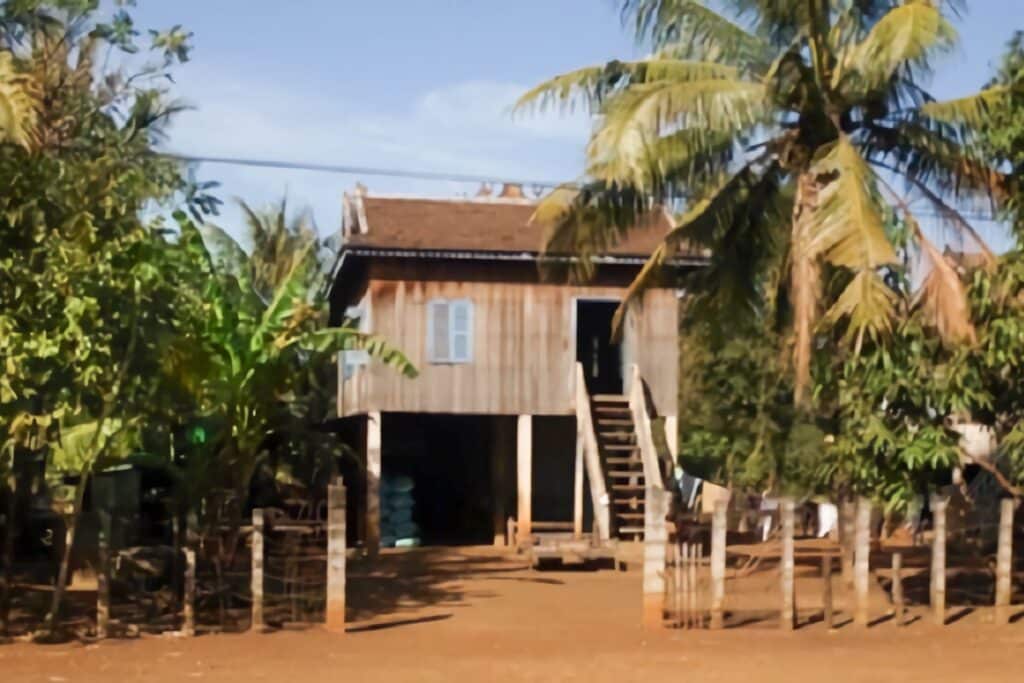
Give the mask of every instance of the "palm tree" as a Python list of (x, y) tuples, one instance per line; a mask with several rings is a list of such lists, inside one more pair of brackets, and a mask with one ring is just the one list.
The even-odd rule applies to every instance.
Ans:
[(279, 204), (261, 211), (253, 208), (243, 200), (237, 201), (244, 214), (248, 240), (251, 246), (249, 258), (253, 287), (264, 299), (269, 299), (273, 293), (285, 280), (297, 262), (308, 254), (322, 266), (316, 249), (318, 238), (316, 227), (308, 210), (289, 216), (287, 198), (282, 198)]
[[(590, 257), (621, 238), (640, 215), (658, 205), (686, 210), (633, 284), (631, 298), (683, 244), (707, 249), (712, 262), (698, 283), (712, 296), (763, 309), (767, 301), (778, 303), (790, 332), (797, 404), (806, 403), (814, 336), (824, 322), (840, 326), (857, 352), (867, 340), (881, 341), (890, 330), (900, 300), (885, 278), (898, 263), (889, 217), (899, 215), (933, 267), (921, 296), (943, 338), (952, 343), (974, 339), (962, 283), (921, 228), (910, 208), (910, 199), (923, 200), (954, 229), (974, 239), (989, 261), (993, 256), (956, 207), (962, 202), (1003, 195), (1011, 181), (988, 166), (974, 144), (976, 126), (1006, 98), (1011, 86), (998, 86), (953, 102), (936, 102), (921, 85), (935, 56), (953, 49), (957, 36), (947, 15), (960, 11), (955, 0), (724, 0), (712, 4), (693, 0), (626, 0), (623, 12), (634, 23), (638, 40), (654, 47), (651, 56), (634, 62), (613, 62), (560, 75), (529, 91), (517, 108), (586, 107), (595, 118), (583, 182), (558, 188), (542, 202), (534, 219), (549, 224), (547, 250), (579, 252), (579, 273), (587, 276), (594, 265)], [(892, 187), (901, 179), (905, 197)]]

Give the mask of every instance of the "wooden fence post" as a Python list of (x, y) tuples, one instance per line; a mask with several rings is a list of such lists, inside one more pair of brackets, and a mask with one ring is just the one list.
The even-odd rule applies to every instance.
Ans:
[(100, 510), (99, 516), (98, 559), (97, 586), (97, 614), (96, 635), (100, 640), (108, 637), (110, 613), (110, 564), (111, 517), (109, 512)]
[(826, 552), (822, 557), (822, 567), (821, 571), (823, 583), (823, 619), (825, 626), (831, 630), (834, 626), (833, 593), (832, 588), (832, 556)]
[(934, 618), (937, 624), (941, 625), (945, 624), (946, 580), (946, 522), (947, 500), (937, 495), (932, 498), (931, 506), (933, 517), (934, 538), (932, 548), (931, 577), (930, 585), (931, 593), (931, 601)]
[(183, 636), (191, 637), (195, 635), (195, 594), (196, 572), (196, 560), (194, 548), (189, 547), (184, 549), (184, 559), (183, 602), (183, 620), (181, 632)]
[(891, 588), (894, 607), (894, 623), (898, 627), (903, 625), (905, 614), (905, 604), (902, 579), (902, 554), (897, 552), (892, 555), (892, 568), (891, 573), (892, 588)]
[(668, 530), (665, 522), (668, 513), (669, 493), (663, 489), (650, 487), (646, 490), (645, 509), (644, 555), (643, 576), (643, 624), (646, 629), (662, 629), (665, 610), (665, 590), (666, 548), (668, 540)]
[(780, 625), (783, 630), (793, 630), (795, 626), (795, 609), (794, 588), (795, 568), (794, 545), (795, 521), (795, 504), (792, 498), (784, 498), (781, 502), (782, 555), (781, 560), (781, 585), (782, 599)]
[(853, 588), (854, 582), (853, 576), (855, 531), (855, 503), (853, 499), (845, 498), (840, 502), (839, 513), (840, 511), (839, 530), (841, 554), (840, 568), (843, 587), (848, 591)]
[(867, 627), (869, 623), (870, 553), (870, 532), (871, 510), (870, 502), (867, 498), (861, 497), (857, 499), (855, 526), (854, 579), (856, 599), (854, 621), (858, 626)]
[(264, 576), (264, 509), (257, 508), (252, 511), (251, 576), (251, 592), (252, 596), (251, 611), (251, 629), (262, 628), (264, 624), (263, 611)]
[(1001, 625), (1008, 623), (1011, 603), (1012, 585), (1012, 552), (1013, 538), (1014, 500), (1010, 498), (1005, 498), (1001, 501), (998, 543), (996, 577), (995, 608), (994, 622)]
[(725, 580), (727, 533), (727, 502), (723, 500), (717, 500), (714, 505), (712, 521), (711, 540), (710, 570), (711, 584), (710, 629), (723, 629), (724, 621)]
[(328, 486), (327, 590), (326, 623), (327, 629), (333, 632), (344, 633), (346, 618), (346, 506), (346, 489), (340, 476), (334, 484)]

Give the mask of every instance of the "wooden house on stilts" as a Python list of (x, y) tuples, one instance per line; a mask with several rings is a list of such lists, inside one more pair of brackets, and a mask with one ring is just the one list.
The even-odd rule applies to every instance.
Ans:
[[(570, 523), (577, 535), (588, 529), (602, 539), (642, 536), (644, 484), (662, 476), (650, 443), (650, 419), (664, 416), (667, 434), (674, 434), (678, 378), (678, 296), (670, 276), (628, 311), (620, 344), (610, 339), (611, 319), (629, 284), (669, 227), (669, 216), (658, 210), (610, 251), (597, 257), (596, 277), (584, 285), (546, 279), (538, 266), (545, 228), (530, 221), (536, 206), (514, 186), (506, 186), (500, 196), (450, 200), (370, 195), (362, 188), (344, 197), (341, 253), (331, 296), (333, 321), (355, 315), (362, 329), (376, 333), (407, 354), (420, 371), (418, 379), (404, 378), (355, 351), (339, 357), (338, 415), (359, 448), (359, 465), (345, 474), (352, 496), (352, 538), (373, 553), (381, 544), (381, 483), (400, 478), (412, 485), (416, 526), (423, 544), (504, 544), (508, 517), (516, 518), (520, 541), (548, 522)], [(673, 258), (670, 272), (697, 266), (703, 258), (682, 254)], [(570, 260), (573, 256), (544, 254), (544, 258)]]

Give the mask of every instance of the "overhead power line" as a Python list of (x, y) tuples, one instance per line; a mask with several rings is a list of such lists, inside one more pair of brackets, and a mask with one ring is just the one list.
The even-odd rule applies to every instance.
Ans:
[[(423, 180), (504, 185), (509, 184), (542, 189), (561, 187), (578, 187), (578, 183), (558, 181), (500, 177), (480, 174), (454, 173), (450, 172), (363, 166), (235, 157), (195, 155), (161, 151), (160, 156), (188, 163), (207, 163), (284, 170), (307, 171), (346, 175), (388, 177)], [(967, 211), (960, 214), (966, 219), (998, 223), (999, 219), (992, 216), (974, 212)], [(936, 211), (927, 209), (922, 211), (914, 211), (915, 215), (936, 218), (947, 218)]]
[(191, 155), (168, 152), (160, 154), (165, 157), (189, 163), (209, 163), (288, 170), (310, 171), (348, 175), (389, 177), (413, 179), (473, 183), (512, 184), (545, 188), (552, 188), (573, 183), (543, 180), (503, 178), (478, 174), (461, 174), (455, 173), (359, 166), (245, 158)]

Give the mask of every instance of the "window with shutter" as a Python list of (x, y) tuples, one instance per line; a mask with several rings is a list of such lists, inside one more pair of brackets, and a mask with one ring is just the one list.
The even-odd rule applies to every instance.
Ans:
[(459, 300), (450, 302), (451, 329), (450, 333), (451, 343), (451, 361), (457, 363), (469, 363), (472, 359), (472, 304), (467, 300)]
[(433, 299), (428, 304), (428, 343), (427, 355), (430, 362), (437, 363), (467, 363), (472, 361), (472, 303), (467, 300), (455, 300)]

